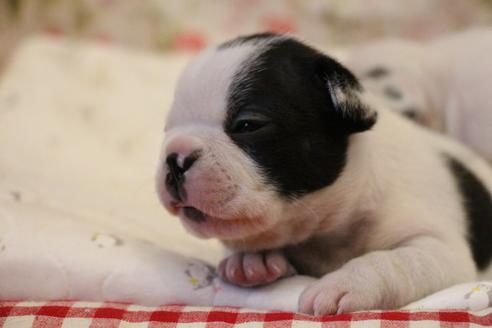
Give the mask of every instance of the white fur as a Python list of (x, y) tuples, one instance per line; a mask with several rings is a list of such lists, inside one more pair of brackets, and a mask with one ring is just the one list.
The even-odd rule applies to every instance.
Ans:
[(404, 92), (404, 99), (388, 103), (389, 106), (398, 111), (414, 106), (419, 112), (418, 121), (427, 126), (442, 131), (479, 151), (492, 160), (492, 109), (492, 98), (490, 97), (492, 81), (492, 67), (489, 56), (492, 52), (492, 29), (477, 29), (444, 37), (424, 43), (418, 43), (406, 40), (386, 40), (352, 48), (347, 51), (343, 61), (358, 75), (363, 78), (365, 73), (373, 67), (378, 66), (388, 67), (390, 75), (381, 79), (363, 79), (365, 86), (376, 93), (381, 93), (385, 85), (392, 84)]
[[(217, 237), (237, 251), (253, 251), (279, 248), (304, 241), (310, 237), (322, 235), (326, 238), (354, 238), (343, 250), (328, 250), (337, 256), (333, 257), (331, 267), (336, 268), (306, 290), (300, 300), (300, 310), (320, 314), (375, 308), (388, 308), (402, 306), (426, 295), (457, 283), (475, 279), (476, 272), (469, 247), (466, 241), (465, 216), (457, 186), (442, 157), (443, 152), (453, 156), (464, 163), (492, 190), (492, 172), (485, 162), (465, 148), (445, 138), (427, 131), (386, 109), (384, 102), (368, 93), (360, 95), (362, 101), (378, 111), (378, 121), (372, 130), (351, 136), (347, 164), (342, 174), (332, 185), (293, 201), (282, 200), (265, 182), (252, 160), (227, 137), (222, 128), (228, 86), (239, 65), (250, 57), (259, 46), (241, 46), (220, 50), (210, 49), (190, 64), (178, 84), (175, 101), (169, 117), (164, 148), (178, 139), (193, 136), (203, 143), (203, 155), (190, 171), (186, 172), (187, 190), (194, 205), (214, 217), (205, 224), (195, 224), (182, 219), (191, 232), (203, 237)], [(182, 212), (172, 207), (162, 184), (166, 172), (162, 163), (157, 183), (161, 199), (166, 207), (182, 216)], [(345, 99), (346, 95), (337, 94), (337, 98)], [(232, 189), (234, 197), (226, 197)], [(365, 228), (353, 231), (358, 225)]]
[[(316, 314), (397, 306), (458, 282), (474, 279), (475, 271), (469, 248), (464, 238), (465, 232), (464, 212), (460, 205), (461, 200), (454, 183), (435, 148), (440, 148), (464, 160), (468, 160), (466, 151), (418, 128), (389, 112), (380, 110), (378, 123), (372, 131), (353, 136), (351, 160), (345, 174), (334, 186), (323, 191), (323, 198), (342, 197), (342, 209), (346, 205), (347, 216), (326, 218), (335, 226), (337, 221), (346, 224), (358, 216), (375, 223), (365, 232), (369, 238), (365, 246), (367, 253), (346, 263), (336, 274), (330, 274), (306, 291), (301, 302), (301, 309), (308, 312), (313, 309)], [(317, 207), (316, 211), (323, 212), (323, 208)], [(492, 175), (487, 171), (489, 181)], [(349, 259), (342, 259), (340, 265)]]
[(178, 83), (172, 109), (167, 119), (166, 136), (163, 147), (162, 160), (157, 176), (157, 189), (162, 202), (174, 215), (181, 211), (171, 206), (171, 199), (164, 186), (165, 170), (164, 158), (171, 152), (190, 154), (189, 146), (193, 139), (203, 142), (202, 156), (200, 160), (187, 175), (187, 190), (191, 190), (187, 205), (199, 208), (212, 217), (207, 225), (199, 225), (184, 219), (183, 223), (190, 232), (202, 238), (219, 237), (224, 240), (240, 240), (257, 234), (259, 230), (277, 223), (276, 206), (269, 203), (270, 199), (276, 197), (271, 187), (263, 183), (263, 177), (256, 171), (253, 161), (234, 145), (222, 130), (222, 124), (225, 119), (227, 90), (239, 65), (254, 56), (261, 44), (255, 46), (247, 44), (222, 50), (209, 49), (200, 55), (188, 65)]

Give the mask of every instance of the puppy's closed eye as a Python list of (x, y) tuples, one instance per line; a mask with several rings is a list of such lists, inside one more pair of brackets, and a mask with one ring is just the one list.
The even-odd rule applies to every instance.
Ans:
[(267, 127), (271, 125), (272, 123), (271, 119), (264, 115), (259, 113), (245, 111), (238, 114), (234, 119), (231, 124), (229, 129), (230, 133), (237, 134), (246, 134), (255, 132), (259, 130), (262, 130)]

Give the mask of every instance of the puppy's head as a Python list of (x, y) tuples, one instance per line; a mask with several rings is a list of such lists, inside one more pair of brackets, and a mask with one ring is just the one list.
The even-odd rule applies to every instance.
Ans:
[(303, 197), (329, 187), (336, 183), (346, 164), (350, 135), (367, 130), (375, 123), (376, 113), (363, 105), (358, 97), (360, 85), (353, 75), (334, 60), (289, 37), (272, 34), (259, 34), (233, 40), (205, 51), (192, 61), (184, 71), (178, 83), (172, 108), (167, 119), (166, 132), (157, 178), (157, 189), (162, 203), (172, 213), (178, 215), (187, 229), (195, 235), (206, 238), (215, 237), (245, 249), (276, 247), (289, 243), (289, 239), (277, 233), (281, 227), (301, 225), (290, 205), (294, 202), (302, 202)]

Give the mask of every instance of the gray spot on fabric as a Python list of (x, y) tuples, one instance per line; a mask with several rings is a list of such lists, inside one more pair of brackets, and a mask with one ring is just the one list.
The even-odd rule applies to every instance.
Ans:
[(414, 120), (416, 120), (418, 115), (418, 111), (417, 109), (413, 107), (408, 107), (410, 108), (405, 108), (402, 112), (403, 115), (408, 118)]
[(384, 88), (383, 92), (385, 96), (393, 100), (400, 100), (403, 98), (403, 94), (399, 89), (392, 85), (388, 85)]
[(13, 190), (14, 191), (10, 191), (10, 194), (13, 200), (17, 202), (21, 202), (22, 200), (22, 196), (21, 192)]
[(366, 76), (373, 79), (379, 79), (389, 75), (389, 73), (390, 73), (388, 69), (382, 66), (376, 66), (365, 73), (365, 77)]

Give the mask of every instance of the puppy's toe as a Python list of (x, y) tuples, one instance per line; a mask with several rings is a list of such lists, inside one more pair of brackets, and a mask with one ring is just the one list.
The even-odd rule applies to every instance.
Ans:
[(313, 313), (317, 316), (333, 314), (338, 313), (339, 308), (338, 306), (338, 302), (341, 297), (345, 293), (341, 293), (338, 291), (327, 291), (318, 293), (313, 303)]
[(317, 283), (307, 288), (301, 295), (299, 301), (299, 311), (304, 313), (318, 316), (319, 315), (324, 315), (337, 313), (338, 307), (338, 301), (343, 292), (336, 289), (326, 286)]
[(232, 255), (225, 259), (219, 266), (219, 274), (223, 280), (227, 281), (234, 284), (240, 285), (244, 284), (247, 280), (245, 275), (243, 271), (243, 254), (239, 253)]
[(244, 273), (246, 278), (246, 285), (257, 285), (262, 284), (266, 282), (267, 274), (268, 273), (263, 259), (263, 255), (257, 253), (248, 254), (244, 255), (243, 260), (243, 265), (242, 263)]
[(244, 287), (258, 286), (270, 283), (282, 277), (293, 275), (295, 271), (283, 254), (279, 251), (271, 251), (264, 253), (239, 253), (232, 255), (225, 259), (219, 264), (218, 271), (220, 277), (225, 281)]
[(256, 253), (236, 253), (223, 260), (219, 265), (218, 272), (222, 279), (233, 284), (245, 287), (256, 286), (267, 283), (268, 272), (262, 254)]
[(339, 314), (348, 313), (360, 310), (363, 310), (363, 306), (361, 306), (361, 302), (356, 302), (356, 299), (354, 299), (354, 295), (351, 293), (345, 293), (340, 299), (338, 302), (337, 311), (336, 313)]
[(292, 266), (287, 260), (283, 253), (279, 251), (270, 251), (265, 256), (265, 262), (268, 273), (267, 276), (267, 281), (274, 281), (282, 277), (285, 277), (293, 275), (297, 272), (295, 270)]
[(355, 277), (344, 272), (338, 272), (327, 275), (307, 288), (301, 295), (299, 301), (299, 311), (309, 314), (320, 315), (340, 314), (363, 310), (368, 310), (376, 308), (383, 308), (383, 303), (381, 300), (381, 289), (376, 284), (372, 285), (370, 282), (363, 280), (358, 281)]
[(299, 300), (299, 304), (298, 307), (300, 312), (308, 314), (314, 314), (314, 302), (319, 293), (319, 283), (314, 283), (306, 288), (300, 296)]

